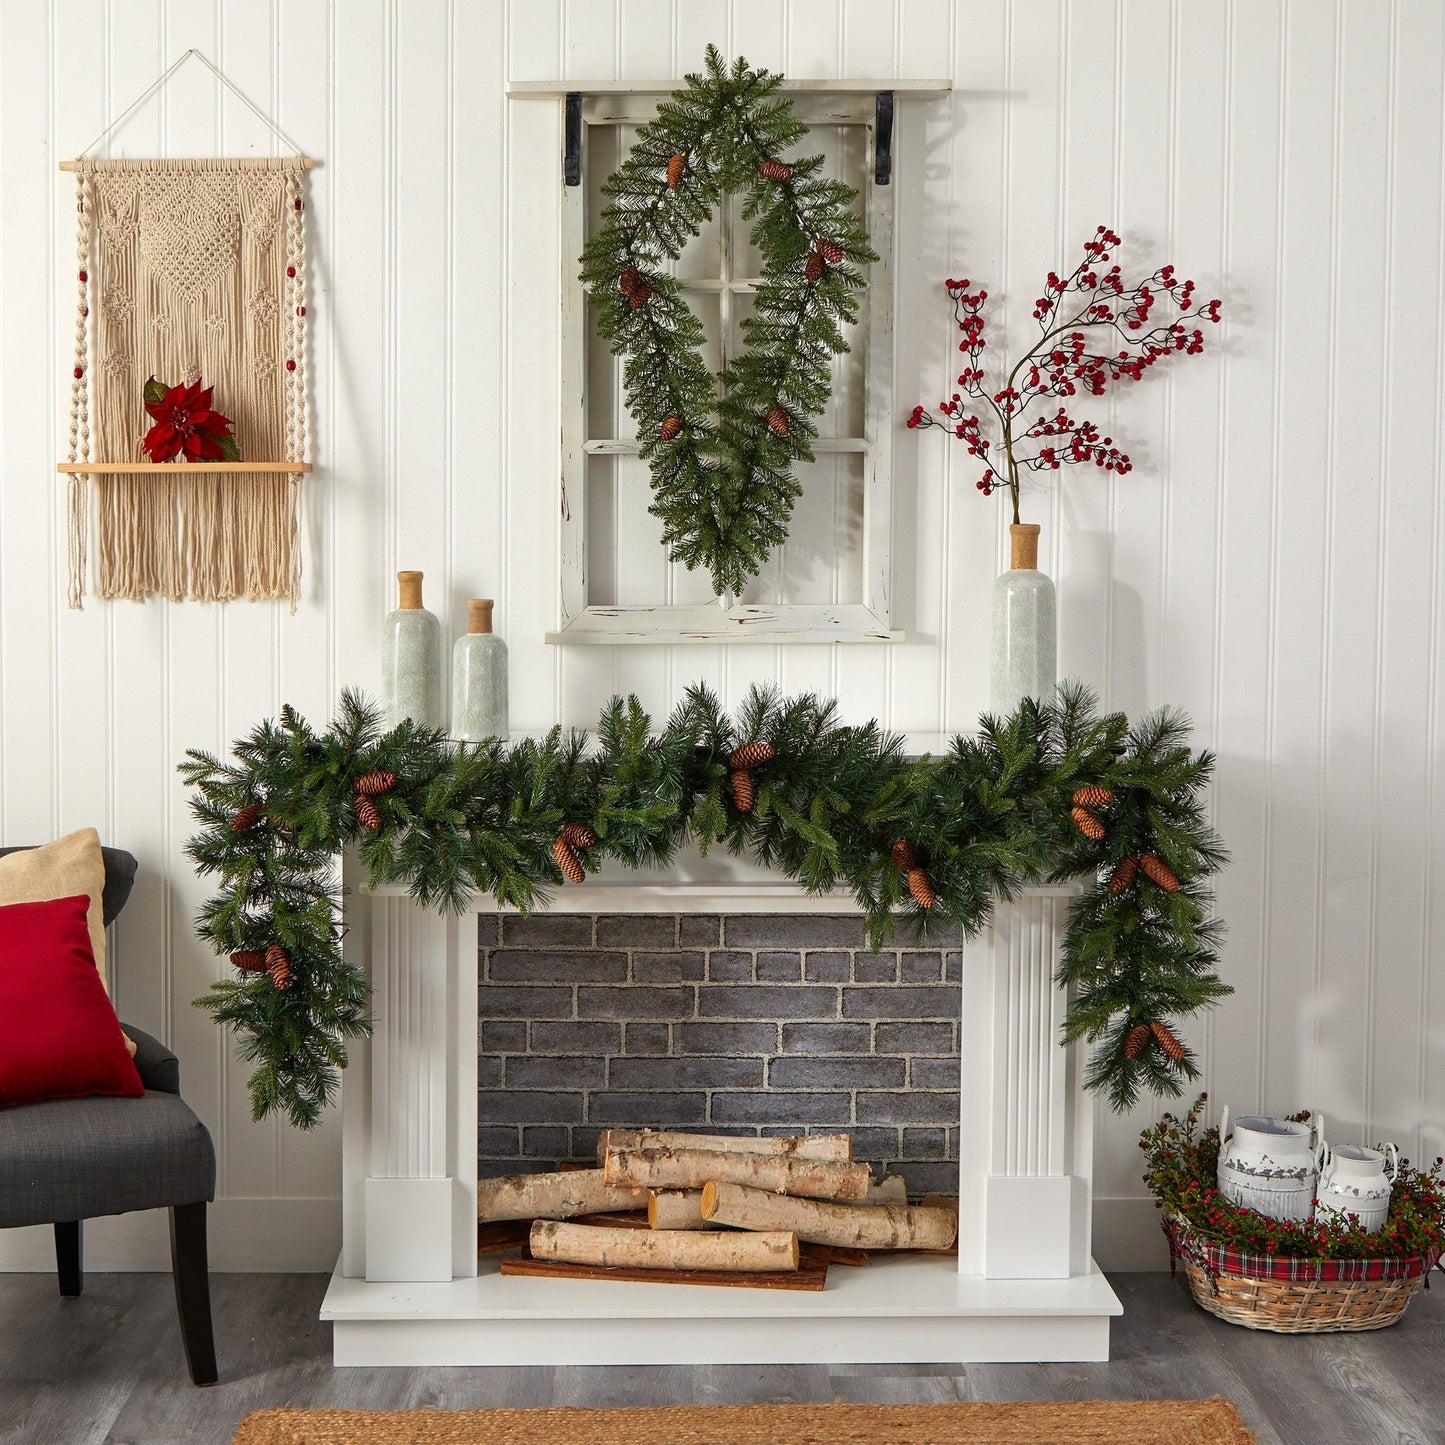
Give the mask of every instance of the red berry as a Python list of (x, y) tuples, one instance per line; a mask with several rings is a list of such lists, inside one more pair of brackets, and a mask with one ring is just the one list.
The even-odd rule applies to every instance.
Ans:
[(299, 197), (294, 200), (294, 206), (295, 210), (299, 211), (303, 209), (303, 205), (302, 201)]
[(83, 269), (78, 272), (78, 279), (83, 283), (88, 281), (88, 272)]
[(296, 270), (294, 266), (290, 266), (288, 265), (286, 269), (286, 274), (288, 278), (294, 278), (296, 275)]
[(297, 307), (297, 315), (303, 317), (307, 314), (305, 305), (303, 305)]
[(286, 369), (293, 372), (296, 368), (296, 364), (293, 358), (286, 361)]
[(76, 366), (73, 371), (73, 375), (77, 380), (83, 376), (83, 368), (79, 366)]

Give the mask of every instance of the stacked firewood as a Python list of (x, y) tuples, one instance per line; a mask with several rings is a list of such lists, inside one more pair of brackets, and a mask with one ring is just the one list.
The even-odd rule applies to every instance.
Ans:
[[(613, 1129), (598, 1140), (598, 1168), (510, 1176), (479, 1182), (478, 1211), (481, 1222), (531, 1220), (531, 1257), (580, 1265), (690, 1271), (767, 1272), (798, 1270), (800, 1242), (850, 1250), (941, 1250), (955, 1244), (957, 1210), (942, 1203), (909, 1206), (904, 1181), (895, 1175), (875, 1183), (868, 1163), (854, 1162), (849, 1135), (760, 1138)], [(596, 1217), (630, 1211), (626, 1223)], [(636, 1212), (645, 1209), (647, 1228), (639, 1228)]]

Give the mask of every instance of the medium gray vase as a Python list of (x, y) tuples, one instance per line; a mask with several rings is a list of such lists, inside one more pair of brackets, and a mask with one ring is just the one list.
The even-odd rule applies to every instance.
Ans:
[(991, 711), (999, 715), (1012, 713), (1025, 696), (1046, 702), (1052, 698), (1057, 684), (1056, 639), (1056, 600), (1053, 582), (1037, 568), (1039, 525), (1011, 524), (1011, 568), (996, 579), (992, 596)]
[(468, 633), (457, 639), (453, 649), (452, 695), (452, 738), (465, 742), (479, 742), (489, 738), (508, 739), (508, 682), (507, 649), (503, 640), (492, 631), (493, 599), (471, 599), (468, 603)]
[(383, 697), (386, 728), (394, 728), (407, 718), (427, 728), (440, 729), (443, 725), (441, 677), (441, 629), (437, 617), (422, 606), (422, 571), (402, 571), (397, 574), (400, 595), (399, 606), (385, 618), (383, 633)]

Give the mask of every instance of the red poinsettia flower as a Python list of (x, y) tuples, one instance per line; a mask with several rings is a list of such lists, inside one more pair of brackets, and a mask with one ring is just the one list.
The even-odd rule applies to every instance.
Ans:
[(152, 377), (146, 384), (144, 395), (145, 410), (156, 421), (143, 438), (143, 449), (152, 462), (164, 462), (183, 455), (186, 461), (239, 460), (239, 451), (230, 430), (232, 421), (211, 408), (213, 387), (202, 388), (200, 379), (189, 385), (167, 387)]

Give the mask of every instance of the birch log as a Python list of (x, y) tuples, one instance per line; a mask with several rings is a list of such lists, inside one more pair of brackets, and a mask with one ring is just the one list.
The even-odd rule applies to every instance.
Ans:
[(531, 1228), (530, 1247), (532, 1257), (580, 1264), (668, 1270), (697, 1270), (759, 1272), (796, 1271), (799, 1263), (798, 1237), (788, 1232), (747, 1233), (630, 1230), (599, 1226), (578, 1225), (538, 1219)]
[(907, 1205), (906, 1179), (898, 1175), (888, 1175), (883, 1180), (870, 1184), (867, 1195), (860, 1201), (843, 1201), (854, 1207), (880, 1206), (887, 1204)]
[(804, 1241), (850, 1248), (902, 1250), (948, 1248), (956, 1237), (958, 1218), (951, 1210), (891, 1204), (875, 1207), (845, 1205), (816, 1200), (781, 1196), (749, 1187), (713, 1181), (702, 1190), (701, 1213), (711, 1223), (764, 1232), (791, 1231)]
[(606, 1183), (601, 1168), (506, 1176), (478, 1181), (478, 1219), (483, 1222), (535, 1218), (564, 1219), (581, 1214), (642, 1208), (644, 1201), (641, 1193), (630, 1186)]
[(654, 1190), (649, 1192), (647, 1205), (649, 1226), (655, 1230), (692, 1230), (710, 1228), (701, 1213), (701, 1190)]
[(852, 1141), (849, 1135), (819, 1135), (766, 1138), (687, 1133), (683, 1131), (608, 1129), (598, 1139), (597, 1154), (599, 1164), (604, 1163), (608, 1151), (648, 1149), (699, 1149), (712, 1152), (775, 1155), (792, 1158), (844, 1162), (852, 1160)]
[(718, 1152), (686, 1148), (674, 1149), (662, 1148), (630, 1151), (609, 1150), (603, 1171), (608, 1184), (661, 1189), (696, 1189), (713, 1180), (741, 1184), (786, 1194), (829, 1199), (865, 1199), (871, 1178), (868, 1164), (805, 1160), (777, 1156)]

